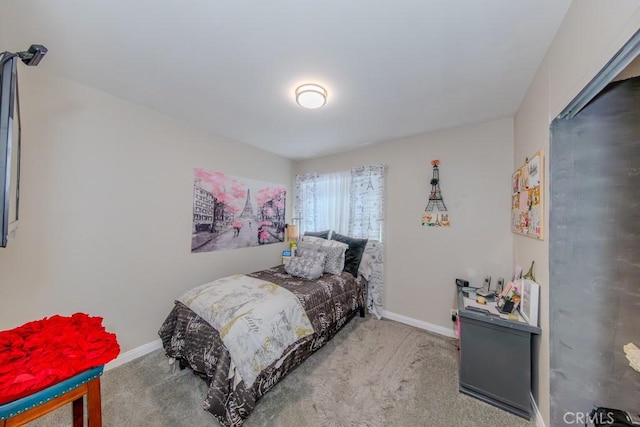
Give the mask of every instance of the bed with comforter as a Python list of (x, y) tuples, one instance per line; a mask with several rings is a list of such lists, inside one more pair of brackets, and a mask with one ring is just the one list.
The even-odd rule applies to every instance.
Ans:
[(241, 426), (262, 396), (274, 386), (279, 380), (327, 342), (359, 311), (363, 315), (367, 300), (367, 279), (343, 270), (340, 274), (324, 274), (315, 281), (289, 275), (283, 265), (251, 274), (230, 276), (196, 288), (186, 293), (177, 301), (159, 331), (166, 354), (177, 360), (181, 367), (189, 367), (208, 381), (209, 389), (203, 406), (225, 426)]

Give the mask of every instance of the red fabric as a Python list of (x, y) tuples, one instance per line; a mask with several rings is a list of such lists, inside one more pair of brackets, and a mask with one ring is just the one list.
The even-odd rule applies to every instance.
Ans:
[(120, 351), (115, 334), (108, 333), (102, 325), (102, 317), (91, 317), (83, 313), (76, 313), (70, 317), (56, 316), (27, 323), (14, 329), (0, 332), (0, 405), (29, 395), (95, 367), (101, 366), (117, 357)]

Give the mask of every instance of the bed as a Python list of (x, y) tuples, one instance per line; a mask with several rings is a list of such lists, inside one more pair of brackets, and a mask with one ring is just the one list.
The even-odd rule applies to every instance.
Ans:
[[(358, 313), (363, 317), (367, 301), (367, 280), (362, 276), (343, 271), (339, 274), (324, 274), (315, 281), (289, 275), (283, 265), (249, 274), (230, 276), (214, 282), (221, 288), (227, 287), (230, 291), (223, 295), (217, 295), (217, 301), (225, 300), (222, 306), (204, 296), (212, 287), (208, 284), (191, 290), (177, 301), (159, 331), (166, 354), (182, 367), (189, 367), (208, 382), (209, 386), (203, 406), (223, 425), (237, 427), (242, 425), (263, 395), (287, 374), (328, 341), (351, 319)], [(204, 306), (214, 307), (218, 315), (241, 298), (252, 298), (259, 302), (263, 296), (294, 300), (292, 309), (276, 309), (283, 317), (274, 316), (279, 329), (273, 336), (260, 338), (253, 344), (245, 336), (258, 336), (253, 329), (275, 329), (276, 325), (254, 318), (240, 323), (231, 311), (224, 323), (208, 318)], [(274, 341), (284, 350), (274, 361), (261, 353), (268, 342), (270, 348)], [(247, 346), (255, 346), (258, 359), (240, 360), (248, 353)], [(239, 288), (246, 288), (247, 292), (241, 296), (235, 294)], [(241, 324), (246, 330), (238, 332), (231, 332)], [(260, 305), (266, 310), (271, 310), (272, 303)]]

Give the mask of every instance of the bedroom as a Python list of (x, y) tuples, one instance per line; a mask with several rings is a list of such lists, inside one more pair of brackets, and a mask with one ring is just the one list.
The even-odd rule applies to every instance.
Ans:
[[(117, 332), (124, 353), (134, 351), (157, 341), (157, 330), (177, 294), (214, 278), (271, 267), (279, 258), (283, 246), (276, 245), (192, 255), (189, 246), (193, 167), (206, 167), (239, 176), (283, 184), (292, 190), (294, 174), (311, 171), (326, 172), (383, 162), (389, 166), (388, 197), (389, 216), (386, 229), (387, 289), (385, 304), (388, 317), (446, 334), (451, 332), (450, 311), (454, 304), (453, 279), (461, 274), (480, 277), (486, 272), (507, 277), (515, 260), (524, 264), (535, 258), (538, 281), (548, 284), (548, 243), (513, 236), (508, 227), (508, 210), (497, 209), (486, 216), (475, 213), (508, 203), (508, 178), (515, 167), (540, 148), (548, 150), (548, 124), (637, 30), (640, 18), (636, 1), (604, 2), (588, 1), (573, 3), (517, 111), (503, 117), (361, 147), (345, 153), (296, 161), (199, 129), (188, 122), (124, 100), (76, 81), (46, 72), (46, 62), (36, 69), (20, 69), (24, 133), (21, 220), (17, 235), (0, 254), (2, 301), (0, 331), (49, 314), (82, 311), (102, 315), (109, 329)], [(454, 227), (449, 230), (423, 230), (418, 222), (429, 190), (430, 160), (441, 159), (442, 190), (453, 214)], [(33, 43), (49, 42), (36, 29), (20, 23), (25, 15), (15, 2), (3, 2), (0, 8), (0, 40), (7, 49), (22, 49)], [(549, 425), (549, 341), (538, 341), (534, 361), (538, 373), (533, 392), (544, 421)], [(118, 70), (114, 56), (103, 61), (106, 73)], [(542, 329), (550, 330), (544, 316), (549, 307), (542, 294)], [(54, 60), (55, 45), (47, 45), (52, 53), (45, 61)], [(80, 71), (83, 58), (76, 59)]]

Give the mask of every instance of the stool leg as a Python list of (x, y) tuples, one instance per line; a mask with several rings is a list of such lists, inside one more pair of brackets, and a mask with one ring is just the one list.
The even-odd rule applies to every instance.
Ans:
[(87, 383), (88, 389), (87, 397), (88, 401), (88, 427), (102, 427), (101, 400), (100, 381), (99, 377)]
[(84, 401), (82, 396), (72, 402), (73, 423), (73, 427), (83, 427), (84, 422), (83, 417)]

